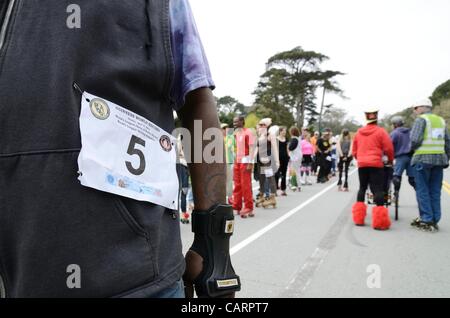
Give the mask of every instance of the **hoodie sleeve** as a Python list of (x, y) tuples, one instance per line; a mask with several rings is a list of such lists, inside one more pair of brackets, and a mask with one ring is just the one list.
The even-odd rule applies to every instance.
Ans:
[(351, 152), (354, 158), (357, 160), (358, 141), (358, 134), (356, 134), (353, 140), (352, 144), (352, 148)]
[(382, 135), (383, 147), (383, 149), (390, 162), (393, 162), (394, 158), (394, 147), (391, 139), (387, 132), (383, 129), (381, 131)]
[(395, 131), (395, 130), (391, 132), (390, 137), (390, 138), (392, 142), (395, 150), (397, 147), (397, 135)]

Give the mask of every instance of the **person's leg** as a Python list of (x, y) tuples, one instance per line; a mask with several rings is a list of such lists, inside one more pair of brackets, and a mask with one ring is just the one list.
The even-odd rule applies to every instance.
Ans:
[(330, 161), (326, 160), (326, 157), (325, 159), (326, 171), (325, 178), (326, 176), (328, 180), (328, 176), (331, 174), (332, 170), (332, 161)]
[(188, 223), (189, 221), (189, 215), (187, 212), (186, 196), (189, 189), (189, 176), (187, 167), (181, 164), (177, 164), (177, 171), (179, 176), (180, 194), (179, 198), (180, 200), (180, 207), (181, 211), (180, 216), (180, 221), (183, 223)]
[[(299, 161), (297, 162), (295, 162), (295, 164), (293, 166), (295, 170), (295, 172), (297, 176), (301, 176), (301, 162)], [(301, 179), (299, 178), (297, 178), (297, 190), (301, 191)]]
[(279, 189), (280, 189), (279, 182), (282, 176), (281, 175), (281, 169), (279, 169), (276, 173), (274, 177), (275, 179), (276, 188)]
[(355, 225), (360, 226), (364, 226), (365, 219), (367, 212), (367, 206), (365, 203), (365, 194), (368, 186), (369, 178), (369, 168), (359, 168), (358, 170), (359, 180), (360, 186), (357, 198), (357, 202), (353, 204), (352, 209), (352, 218)]
[(324, 169), (323, 166), (322, 157), (321, 155), (317, 155), (317, 159), (316, 161), (317, 167), (319, 170), (317, 174), (317, 181), (318, 183), (322, 182)]
[(269, 177), (268, 180), (270, 193), (274, 195), (276, 194), (276, 192), (277, 188), (276, 190), (275, 178), (272, 176), (273, 177)]
[(348, 189), (348, 174), (350, 163), (351, 165), (352, 158), (347, 158), (347, 159), (344, 163), (344, 188), (347, 189)]
[(406, 169), (406, 173), (408, 177), (408, 183), (415, 189), (416, 186), (415, 181), (414, 174), (414, 170), (412, 166), (411, 165), (411, 159), (409, 156), (409, 160)]
[(306, 175), (306, 170), (303, 164), (302, 164), (300, 168), (300, 172), (301, 176), (300, 179), (300, 184), (304, 185), (305, 183), (306, 185), (306, 178), (305, 173)]
[(328, 176), (330, 171), (328, 161), (327, 161), (325, 156), (321, 156), (320, 160), (319, 181), (324, 183), (328, 180)]
[(306, 173), (305, 182), (307, 185), (311, 185), (312, 183), (310, 179), (311, 171), (311, 163), (307, 164), (306, 165), (305, 170), (306, 168), (305, 175)]
[(264, 196), (265, 190), (265, 177), (264, 170), (260, 168), (259, 181), (259, 193), (263, 195), (261, 196)]
[(312, 157), (312, 174), (315, 176), (317, 174), (319, 155), (317, 154)]
[(342, 185), (342, 181), (343, 167), (345, 162), (343, 161), (343, 157), (340, 157), (340, 159), (338, 165), (338, 173), (339, 171), (338, 180), (338, 186), (341, 186)]
[(386, 230), (390, 228), (391, 222), (388, 209), (384, 205), (385, 201), (384, 197), (385, 193), (385, 179), (386, 181), (385, 174), (386, 172), (384, 168), (371, 168), (369, 179), (369, 183), (372, 190), (374, 194), (374, 200), (376, 205), (372, 210), (372, 227), (377, 230)]
[(266, 178), (268, 177), (264, 175), (264, 195), (267, 199), (270, 195), (270, 189), (269, 182), (269, 178)]
[(384, 206), (385, 183), (385, 173), (384, 168), (370, 168), (369, 173), (369, 181), (370, 187), (373, 193), (374, 197), (375, 204), (378, 206)]
[(436, 166), (431, 169), (430, 184), (430, 196), (433, 215), (433, 223), (438, 224), (441, 218), (441, 191), (443, 180), (443, 167), (436, 167)]
[(288, 161), (284, 161), (281, 167), (280, 168), (282, 174), (281, 181), (281, 189), (284, 193), (286, 190), (286, 181), (287, 177)]
[(242, 194), (244, 202), (244, 208), (249, 211), (253, 211), (253, 201), (252, 188), (251, 181), (252, 171), (247, 169), (247, 164), (243, 164), (242, 167), (241, 177), (242, 179)]
[(396, 158), (396, 161), (393, 170), (393, 179), (392, 181), (394, 185), (394, 190), (395, 192), (399, 192), (401, 187), (402, 176), (404, 171), (406, 167), (406, 163), (409, 157), (405, 156), (400, 156)]
[(357, 197), (357, 201), (360, 202), (365, 202), (365, 197), (369, 182), (369, 168), (360, 168), (358, 169), (359, 181), (360, 185)]
[(427, 223), (431, 223), (434, 221), (432, 205), (431, 204), (430, 191), (429, 186), (430, 182), (431, 168), (421, 163), (417, 163), (414, 167), (415, 169), (414, 173), (415, 177), (416, 187), (416, 195), (419, 208), (420, 217), (421, 221)]
[(241, 179), (242, 177), (241, 168), (243, 164), (236, 163), (234, 164), (233, 173), (233, 179), (234, 183), (233, 194), (233, 210), (240, 211), (242, 208), (242, 186)]
[(229, 199), (232, 197), (233, 189), (233, 164), (227, 164), (226, 167), (227, 167), (226, 184), (226, 194)]

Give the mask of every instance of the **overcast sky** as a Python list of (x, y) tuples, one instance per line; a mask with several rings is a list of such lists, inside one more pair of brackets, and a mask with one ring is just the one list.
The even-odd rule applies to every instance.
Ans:
[(231, 95), (248, 106), (255, 100), (252, 94), (265, 67), (268, 58), (277, 53), (301, 46), (306, 50), (314, 50), (329, 56), (331, 60), (323, 65), (324, 69), (337, 70), (348, 74), (337, 78), (349, 100), (343, 100), (329, 95), (326, 102), (344, 108), (359, 121), (363, 121), (362, 111), (365, 107), (378, 106), (382, 115), (402, 110), (415, 101), (430, 96), (436, 86), (450, 79), (450, 0), (316, 0), (312, 1), (296, 0), (190, 0), (197, 24), (217, 88), (215, 96)]

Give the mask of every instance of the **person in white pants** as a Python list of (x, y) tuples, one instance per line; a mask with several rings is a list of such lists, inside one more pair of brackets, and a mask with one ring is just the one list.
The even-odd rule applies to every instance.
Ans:
[(301, 192), (300, 181), (301, 174), (302, 158), (303, 157), (302, 153), (300, 135), (300, 130), (296, 127), (295, 126), (290, 128), (291, 141), (290, 142), (288, 147), (290, 159), (291, 166), (295, 171), (297, 178), (297, 184), (298, 182), (297, 190)]

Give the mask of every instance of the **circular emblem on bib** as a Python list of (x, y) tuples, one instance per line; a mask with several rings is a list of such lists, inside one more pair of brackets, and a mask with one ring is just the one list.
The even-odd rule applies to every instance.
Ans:
[(106, 120), (110, 115), (110, 110), (108, 105), (105, 101), (101, 99), (96, 98), (90, 101), (90, 108), (93, 115), (98, 119), (102, 120)]
[(164, 135), (160, 138), (160, 144), (164, 151), (169, 152), (172, 150), (172, 145), (171, 140), (168, 136)]

